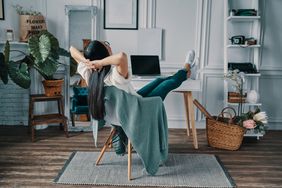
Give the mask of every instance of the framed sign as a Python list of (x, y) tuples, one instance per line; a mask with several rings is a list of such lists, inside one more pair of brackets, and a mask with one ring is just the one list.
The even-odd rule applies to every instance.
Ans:
[(138, 0), (104, 0), (104, 29), (116, 29), (133, 30), (137, 30), (138, 28)]
[(4, 0), (0, 0), (0, 20), (4, 20), (4, 16), (5, 18), (4, 13)]

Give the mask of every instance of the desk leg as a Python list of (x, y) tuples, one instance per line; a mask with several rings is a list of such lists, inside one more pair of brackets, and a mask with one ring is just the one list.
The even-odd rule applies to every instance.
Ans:
[(128, 181), (132, 180), (131, 179), (131, 168), (132, 154), (131, 156), (132, 150), (131, 146), (131, 142), (128, 138)]
[(197, 133), (196, 131), (195, 122), (194, 110), (193, 103), (193, 98), (192, 93), (193, 92), (189, 91), (187, 93), (188, 106), (189, 110), (189, 115), (191, 122), (192, 132), (193, 140), (194, 148), (197, 149), (198, 149)]
[(97, 147), (98, 132), (98, 121), (93, 119), (91, 116), (91, 123), (90, 123), (92, 127), (93, 138), (94, 140), (95, 147)]
[(31, 132), (31, 141), (34, 142), (35, 140), (35, 131), (33, 123), (33, 115), (34, 103), (33, 99), (30, 98), (29, 105), (29, 117), (28, 124), (30, 125), (28, 125)]
[(188, 97), (187, 92), (183, 92), (184, 100), (185, 107), (186, 117), (187, 132), (187, 136), (190, 136), (190, 123), (189, 112), (189, 108)]
[[(62, 111), (62, 106), (61, 99), (58, 99), (57, 102), (58, 112), (59, 114), (63, 114)], [(63, 125), (64, 124), (60, 123), (60, 129), (63, 130), (64, 130)]]

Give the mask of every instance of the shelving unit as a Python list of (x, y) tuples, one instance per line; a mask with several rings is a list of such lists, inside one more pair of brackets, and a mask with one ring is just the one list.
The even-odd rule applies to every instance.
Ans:
[[(255, 90), (259, 94), (259, 79), (261, 75), (259, 72), (260, 68), (260, 53), (261, 43), (260, 39), (261, 31), (261, 18), (259, 14), (259, 0), (249, 0), (249, 2), (245, 1), (242, 3), (235, 0), (228, 0), (224, 2), (224, 9), (225, 7), (224, 16), (224, 74), (227, 74), (228, 70), (228, 62), (240, 63), (249, 62), (255, 65), (258, 73), (245, 74), (244, 92), (247, 92), (251, 90)], [(230, 40), (231, 36), (242, 35), (248, 38), (253, 38), (257, 40), (257, 43), (254, 45), (240, 44), (232, 44)], [(254, 16), (238, 16), (230, 13), (232, 9), (255, 9), (258, 13)], [(236, 108), (238, 105), (238, 103), (232, 103), (228, 102), (228, 91), (230, 91), (230, 85), (227, 80), (224, 80), (224, 106), (232, 106)], [(243, 108), (245, 111), (263, 105), (259, 100), (257, 103), (243, 103)], [(244, 136), (250, 136), (259, 138), (263, 136), (261, 133), (248, 131)], [(233, 5), (239, 5), (237, 7)], [(244, 6), (246, 3), (246, 7)], [(237, 58), (237, 60), (233, 61)]]

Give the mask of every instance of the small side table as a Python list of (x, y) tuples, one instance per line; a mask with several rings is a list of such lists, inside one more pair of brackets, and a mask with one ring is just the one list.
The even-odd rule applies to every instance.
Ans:
[[(50, 96), (50, 97), (43, 94), (36, 94), (34, 95), (30, 95), (29, 108), (29, 118), (28, 122), (31, 132), (31, 139), (33, 143), (35, 140), (35, 131), (34, 127), (37, 125), (52, 123), (60, 123), (60, 127), (64, 126), (64, 131), (67, 138), (68, 136), (67, 118), (64, 114), (63, 101), (63, 97), (62, 95), (54, 96)], [(44, 102), (46, 101), (57, 101), (58, 107), (58, 113), (48, 114), (38, 115), (34, 115), (34, 106), (35, 102)]]

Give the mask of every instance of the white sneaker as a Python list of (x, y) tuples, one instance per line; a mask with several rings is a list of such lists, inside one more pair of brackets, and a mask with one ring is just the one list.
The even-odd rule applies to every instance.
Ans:
[(185, 64), (190, 64), (190, 68), (192, 68), (194, 66), (195, 60), (195, 51), (193, 50), (191, 50), (187, 52), (185, 59)]
[(188, 51), (186, 56), (185, 61), (184, 67), (187, 69), (188, 69), (188, 65), (190, 65), (191, 74), (190, 77), (191, 79), (195, 80), (197, 79), (199, 75), (199, 70), (198, 72), (199, 67), (198, 66), (198, 62), (195, 55), (195, 51), (193, 50), (189, 50), (191, 51)]

